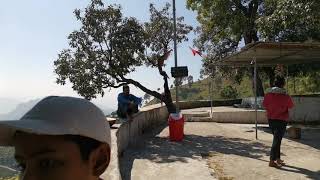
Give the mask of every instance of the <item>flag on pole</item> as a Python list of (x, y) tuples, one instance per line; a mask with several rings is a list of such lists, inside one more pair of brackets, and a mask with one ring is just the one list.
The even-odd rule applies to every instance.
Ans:
[(194, 57), (197, 53), (200, 57), (202, 57), (202, 53), (201, 52), (190, 47), (189, 47), (192, 52), (192, 53)]

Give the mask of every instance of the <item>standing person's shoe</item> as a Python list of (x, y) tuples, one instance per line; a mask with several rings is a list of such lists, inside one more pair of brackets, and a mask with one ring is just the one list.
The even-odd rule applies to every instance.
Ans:
[(285, 165), (284, 161), (280, 159), (278, 159), (277, 158), (276, 163), (281, 165)]
[(269, 163), (269, 167), (271, 167), (280, 168), (281, 166), (282, 165), (275, 163), (277, 162), (271, 161)]

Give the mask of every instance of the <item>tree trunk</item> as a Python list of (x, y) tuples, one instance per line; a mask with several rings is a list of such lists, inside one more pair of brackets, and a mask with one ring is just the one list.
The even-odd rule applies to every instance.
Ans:
[[(293, 89), (294, 95), (296, 92), (296, 80), (294, 76), (293, 78)], [(287, 83), (288, 83), (288, 82), (287, 81)]]
[(164, 94), (161, 95), (161, 101), (163, 101), (166, 105), (167, 109), (169, 113), (176, 113), (176, 107), (173, 103), (170, 89), (169, 88), (168, 80), (168, 76), (165, 71), (162, 70), (162, 66), (159, 66), (158, 64), (158, 68), (160, 75), (164, 76), (163, 77), (164, 83), (163, 85), (164, 89)]
[(265, 67), (263, 68), (264, 72), (266, 72), (267, 75), (269, 79), (269, 83), (270, 87), (273, 87), (274, 86), (275, 76), (275, 69), (270, 67)]
[[(258, 72), (257, 70), (257, 91), (256, 93), (257, 97), (264, 96), (264, 90), (263, 86), (262, 81)], [(254, 87), (254, 68), (251, 68), (252, 76), (252, 86), (253, 94), (255, 94)]]
[(262, 81), (259, 75), (257, 73), (257, 95), (258, 97), (262, 96), (263, 98), (264, 94), (264, 90), (263, 86)]
[(161, 94), (155, 91), (152, 91), (145, 87), (143, 85), (136, 81), (132, 79), (127, 79), (123, 77), (121, 77), (123, 82), (125, 82), (129, 84), (133, 84), (134, 85), (146, 93), (147, 93), (158, 99), (159, 99), (166, 104), (167, 109), (169, 113), (176, 113), (176, 108), (172, 100), (171, 93), (168, 83), (168, 77), (165, 71), (162, 71), (162, 67), (158, 67), (159, 69), (160, 74), (163, 76), (164, 83), (163, 88), (164, 86), (164, 93)]
[(169, 113), (176, 113), (176, 107), (171, 98), (171, 94), (170, 97), (168, 100), (164, 101), (165, 105), (166, 103), (166, 107)]

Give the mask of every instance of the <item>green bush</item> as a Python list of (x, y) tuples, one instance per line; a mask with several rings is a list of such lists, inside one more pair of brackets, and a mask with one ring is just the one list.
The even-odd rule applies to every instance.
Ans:
[(222, 97), (228, 99), (232, 99), (237, 98), (238, 94), (236, 89), (229, 85), (225, 87), (220, 91), (221, 98)]

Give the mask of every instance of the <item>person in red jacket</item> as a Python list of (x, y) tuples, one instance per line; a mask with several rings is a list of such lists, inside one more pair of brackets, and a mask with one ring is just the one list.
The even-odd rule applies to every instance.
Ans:
[(285, 78), (277, 76), (275, 82), (275, 87), (272, 87), (271, 91), (266, 94), (264, 98), (263, 105), (265, 107), (267, 114), (269, 125), (272, 131), (273, 135), (273, 141), (270, 154), (270, 158), (269, 167), (279, 167), (285, 163), (280, 157), (280, 148), (282, 139), (285, 133), (288, 120), (289, 116), (289, 110), (294, 106), (293, 102), (291, 98), (287, 93), (285, 89), (283, 88), (285, 84)]

